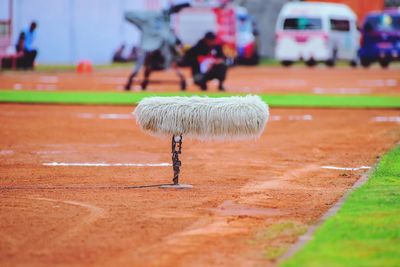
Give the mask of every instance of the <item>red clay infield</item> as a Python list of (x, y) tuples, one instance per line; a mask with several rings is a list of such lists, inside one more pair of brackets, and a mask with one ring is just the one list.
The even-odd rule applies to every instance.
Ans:
[[(278, 67), (235, 67), (229, 71), (226, 86), (227, 92), (254, 93), (303, 93), (326, 94), (343, 94), (362, 95), (375, 94), (396, 95), (400, 94), (400, 69), (397, 65), (385, 70), (374, 66), (370, 69), (343, 67), (331, 69), (322, 66), (312, 69), (295, 66), (285, 69)], [(23, 90), (27, 89), (52, 91), (57, 90), (68, 90), (121, 91), (129, 73), (129, 67), (109, 70), (98, 70), (91, 74), (77, 74), (73, 72), (6, 72), (0, 74), (0, 89), (8, 89)], [(165, 91), (179, 91), (178, 80), (172, 71), (165, 72), (154, 72), (151, 77), (151, 81), (148, 90), (156, 92)], [(199, 91), (191, 82), (189, 71), (185, 68), (185, 72), (189, 85), (188, 91)], [(216, 91), (217, 84), (210, 83), (210, 91)], [(140, 90), (137, 83), (133, 90)], [(138, 79), (143, 78), (140, 73)]]
[(182, 161), (182, 182), (192, 184), (195, 188), (187, 190), (168, 190), (155, 188), (133, 188), (139, 186), (171, 182), (172, 166), (45, 166), (46, 163), (160, 164), (170, 162), (170, 139), (160, 140), (142, 133), (129, 114), (134, 107), (51, 106), (0, 104), (0, 218), (0, 262), (2, 266), (48, 266), (57, 265), (80, 266), (84, 265), (99, 266), (269, 266), (309, 226), (315, 223), (321, 216), (366, 170), (323, 169), (324, 166), (355, 168), (373, 165), (379, 156), (395, 144), (400, 138), (399, 122), (382, 122), (382, 118), (399, 116), (399, 110), (299, 109), (271, 109), (271, 121), (258, 141), (234, 142), (200, 142), (184, 138)]

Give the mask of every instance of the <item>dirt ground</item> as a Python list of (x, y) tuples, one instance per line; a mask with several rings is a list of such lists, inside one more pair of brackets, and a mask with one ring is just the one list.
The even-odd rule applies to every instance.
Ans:
[[(343, 194), (365, 172), (365, 168), (354, 170), (339, 169), (373, 166), (379, 156), (400, 140), (400, 123), (389, 119), (399, 117), (399, 110), (301, 109), (272, 109), (270, 121), (265, 132), (259, 140), (242, 142), (201, 142), (184, 138), (181, 182), (192, 184), (194, 188), (187, 190), (172, 190), (155, 187), (137, 188), (139, 186), (166, 183), (172, 179), (172, 166), (50, 166), (55, 163), (158, 164), (170, 162), (170, 140), (156, 138), (143, 134), (129, 114), (134, 107), (66, 106), (0, 104), (0, 266), (50, 266), (54, 265), (85, 266), (271, 266), (279, 256)], [(348, 79), (362, 70), (334, 70), (338, 75), (332, 86), (341, 86), (341, 74)], [(372, 88), (376, 93), (398, 89), (398, 88)], [(393, 72), (387, 70), (385, 79), (393, 79)], [(38, 73), (21, 75), (20, 80)], [(293, 68), (292, 73), (307, 73)], [(60, 74), (60, 79), (67, 79), (68, 74)], [(248, 78), (249, 84), (256, 86), (256, 82)], [(321, 77), (321, 84), (331, 83)], [(2, 88), (8, 82), (2, 78)], [(273, 76), (276, 81), (285, 77)], [(372, 74), (367, 79), (378, 79)], [(15, 75), (7, 72), (5, 78)], [(291, 79), (301, 79), (299, 74)]]
[[(369, 69), (344, 67), (339, 67), (332, 69), (323, 66), (312, 69), (298, 66), (285, 69), (281, 67), (235, 67), (229, 71), (226, 86), (227, 92), (254, 93), (303, 93), (326, 94), (375, 94), (400, 95), (400, 69), (397, 65), (385, 70), (375, 66)], [(90, 74), (77, 74), (73, 72), (8, 72), (0, 73), (0, 89), (28, 90), (83, 90), (122, 91), (130, 70), (126, 68), (117, 68), (109, 70), (97, 70)], [(151, 77), (152, 82), (147, 90), (157, 92), (164, 91), (179, 91), (178, 81), (173, 72), (154, 72)], [(199, 91), (193, 84), (187, 68), (185, 72), (189, 86), (188, 91)], [(139, 80), (133, 90), (136, 91), (140, 90), (139, 85), (142, 74), (139, 74)], [(217, 84), (211, 83), (209, 87), (211, 91), (216, 91)]]

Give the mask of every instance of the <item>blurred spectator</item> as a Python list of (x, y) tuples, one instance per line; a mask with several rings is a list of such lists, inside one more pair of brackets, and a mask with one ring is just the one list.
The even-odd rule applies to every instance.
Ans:
[(19, 36), (15, 47), (16, 47), (16, 51), (18, 55), (19, 54), (24, 53), (25, 41), (25, 33), (23, 32), (21, 32)]
[(27, 67), (25, 55), (25, 33), (23, 32), (21, 32), (19, 36), (15, 47), (16, 49), (16, 57), (17, 55), (16, 67), (17, 69), (22, 68), (24, 68), (23, 69)]
[(223, 84), (226, 77), (227, 67), (225, 63), (225, 56), (222, 49), (222, 46), (217, 43), (216, 35), (212, 32), (207, 32), (203, 38), (194, 46), (189, 50), (187, 52), (185, 56), (185, 61), (191, 68), (192, 74), (195, 84), (199, 86), (203, 90), (207, 90), (207, 82), (213, 79), (217, 79), (219, 82), (218, 88), (220, 91), (224, 91), (224, 87)]
[(33, 48), (33, 43), (36, 37), (36, 33), (37, 23), (33, 21), (28, 29), (24, 31), (24, 37), (25, 35), (24, 44), (24, 55), (25, 67), (29, 69), (33, 69), (34, 67), (34, 62), (37, 55), (37, 50)]
[(113, 56), (113, 62), (127, 62), (128, 60), (123, 55), (125, 49), (125, 45), (123, 43), (115, 52)]

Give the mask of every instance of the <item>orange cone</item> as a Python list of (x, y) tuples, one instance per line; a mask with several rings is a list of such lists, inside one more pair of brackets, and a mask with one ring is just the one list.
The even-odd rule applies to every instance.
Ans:
[(91, 62), (87, 60), (82, 60), (84, 61), (80, 61), (77, 66), (77, 72), (80, 73), (91, 73), (92, 71), (92, 66)]

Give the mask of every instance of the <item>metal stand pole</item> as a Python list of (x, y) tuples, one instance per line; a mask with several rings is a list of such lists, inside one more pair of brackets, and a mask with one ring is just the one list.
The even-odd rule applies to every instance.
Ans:
[(174, 175), (173, 180), (173, 184), (175, 185), (179, 185), (179, 176), (181, 164), (181, 162), (179, 159), (179, 154), (181, 154), (182, 146), (182, 135), (176, 136), (174, 135), (172, 138), (172, 159)]

